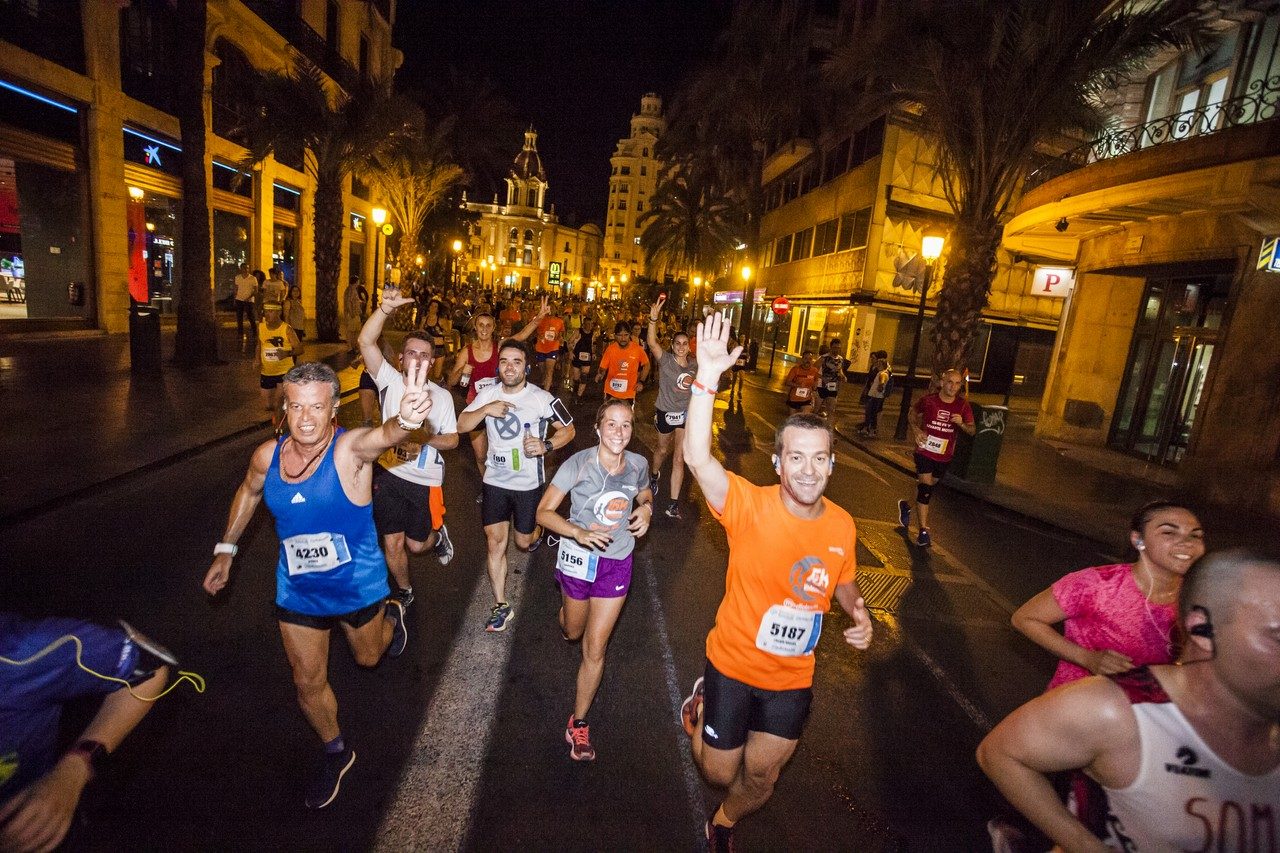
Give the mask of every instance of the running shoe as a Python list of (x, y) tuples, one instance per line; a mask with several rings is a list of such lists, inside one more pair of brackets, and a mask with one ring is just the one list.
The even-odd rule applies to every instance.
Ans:
[(590, 742), (589, 735), (589, 725), (584, 721), (575, 722), (574, 718), (571, 714), (565, 733), (565, 741), (570, 744), (570, 757), (576, 761), (591, 761), (595, 759), (596, 755), (594, 748)]
[(545, 531), (540, 531), (538, 537), (532, 540), (526, 551), (531, 554), (536, 551), (543, 543), (544, 535)]
[(320, 809), (329, 805), (337, 796), (340, 788), (341, 780), (353, 765), (356, 759), (356, 752), (347, 746), (342, 752), (325, 754), (321, 767), (316, 777), (307, 787), (304, 801), (307, 808)]
[(492, 608), (491, 615), (487, 621), (484, 629), (489, 632), (500, 632), (504, 631), (514, 615), (513, 609), (507, 602), (503, 602), (496, 605)]
[(446, 525), (442, 524), (437, 531), (438, 537), (436, 544), (433, 548), (433, 552), (442, 566), (448, 564), (454, 556), (455, 549), (448, 531)]
[(405, 608), (400, 600), (393, 598), (387, 600), (384, 612), (387, 618), (392, 619), (394, 624), (392, 638), (386, 651), (387, 657), (396, 658), (402, 654), (407, 644), (408, 637), (407, 622), (405, 616)]
[(925, 548), (931, 547), (932, 543), (930, 534), (928, 530), (923, 528), (919, 531), (916, 544), (920, 547)]
[(392, 598), (400, 603), (405, 610), (414, 602), (414, 594), (412, 588), (407, 588), (397, 587), (392, 594)]
[(704, 699), (704, 678), (700, 676), (695, 680), (691, 694), (683, 702), (680, 711), (682, 725), (687, 735), (692, 738), (697, 730), (699, 713)]
[(909, 527), (910, 517), (910, 505), (908, 501), (900, 499), (897, 503), (898, 515), (898, 519), (901, 527), (905, 529)]
[(676, 520), (681, 520), (682, 517), (678, 502), (672, 501), (664, 512), (665, 517)]
[(650, 491), (656, 495), (658, 490), (658, 484), (662, 473), (658, 471), (651, 474), (649, 481)]
[(733, 828), (720, 826), (713, 823), (713, 819), (708, 819), (705, 825), (705, 830), (707, 842), (706, 850), (710, 853), (722, 853), (736, 850), (736, 846), (734, 841)]

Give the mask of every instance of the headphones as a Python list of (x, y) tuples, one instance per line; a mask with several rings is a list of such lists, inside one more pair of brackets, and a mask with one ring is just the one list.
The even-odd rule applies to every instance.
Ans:
[(1139, 552), (1145, 550), (1145, 545), (1143, 537), (1139, 536), (1136, 541), (1136, 548)]
[[(781, 474), (781, 461), (779, 456), (774, 453), (771, 457), (776, 473)], [(829, 464), (828, 473), (833, 475), (835, 466), (835, 457), (834, 454), (829, 457)]]

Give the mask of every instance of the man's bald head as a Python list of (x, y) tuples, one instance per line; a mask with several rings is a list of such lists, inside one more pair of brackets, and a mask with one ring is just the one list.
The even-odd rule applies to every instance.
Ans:
[(1255, 572), (1276, 576), (1280, 582), (1280, 559), (1251, 550), (1240, 548), (1211, 553), (1198, 560), (1186, 574), (1179, 598), (1179, 611), (1183, 621), (1199, 607), (1207, 610), (1215, 624), (1225, 624), (1231, 621), (1239, 605), (1245, 598), (1244, 577)]

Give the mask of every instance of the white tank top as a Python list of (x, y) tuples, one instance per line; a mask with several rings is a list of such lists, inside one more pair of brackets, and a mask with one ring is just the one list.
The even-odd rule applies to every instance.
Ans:
[(1158, 696), (1147, 696), (1132, 705), (1138, 723), (1141, 745), (1141, 765), (1137, 779), (1125, 789), (1106, 789), (1109, 801), (1109, 846), (1121, 851), (1223, 851), (1229, 853), (1280, 851), (1280, 766), (1261, 776), (1249, 776), (1231, 767), (1211, 750), (1172, 701)]

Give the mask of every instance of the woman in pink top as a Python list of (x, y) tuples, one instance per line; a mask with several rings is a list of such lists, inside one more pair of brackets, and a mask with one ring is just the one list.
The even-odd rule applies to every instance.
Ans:
[[(1012, 616), (1013, 627), (1060, 659), (1049, 689), (1093, 674), (1116, 675), (1144, 665), (1170, 662), (1174, 659), (1173, 630), (1176, 623), (1176, 601), (1185, 572), (1205, 551), (1202, 527), (1193, 512), (1177, 503), (1158, 501), (1142, 507), (1131, 522), (1130, 542), (1139, 554), (1136, 562), (1088, 568), (1066, 575), (1018, 609)], [(1062, 635), (1057, 631), (1056, 624), (1065, 623)]]

